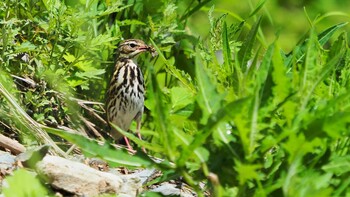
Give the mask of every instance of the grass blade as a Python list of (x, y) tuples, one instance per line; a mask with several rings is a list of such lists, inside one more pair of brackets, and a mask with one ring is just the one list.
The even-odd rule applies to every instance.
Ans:
[(249, 17), (251, 17), (255, 15), (263, 6), (265, 4), (266, 0), (261, 0), (256, 7), (251, 13), (250, 15), (249, 13)]
[(343, 22), (345, 23), (340, 23), (329, 28), (324, 31), (318, 35), (318, 39), (321, 46), (322, 46), (328, 42), (329, 40), (337, 30), (343, 27), (349, 23), (347, 22)]
[(201, 2), (196, 6), (181, 17), (180, 21), (184, 21), (185, 20), (200, 9), (205, 5), (211, 1), (212, 0), (205, 0)]

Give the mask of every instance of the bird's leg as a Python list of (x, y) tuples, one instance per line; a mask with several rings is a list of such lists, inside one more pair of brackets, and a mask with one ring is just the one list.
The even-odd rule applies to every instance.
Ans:
[[(141, 124), (141, 120), (137, 120), (139, 121), (136, 121), (136, 131), (139, 139), (142, 140), (141, 133), (140, 134)], [(142, 148), (143, 152), (146, 153), (147, 153), (145, 148), (143, 146)]]
[(127, 146), (128, 151), (132, 153), (135, 152), (129, 142), (128, 138), (125, 136), (124, 135), (124, 139)]

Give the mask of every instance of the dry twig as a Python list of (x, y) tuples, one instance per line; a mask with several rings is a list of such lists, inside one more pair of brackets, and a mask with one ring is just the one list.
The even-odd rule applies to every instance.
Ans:
[(1, 134), (0, 135), (0, 146), (11, 151), (13, 154), (17, 155), (26, 151), (26, 148), (21, 144), (17, 141), (7, 137)]

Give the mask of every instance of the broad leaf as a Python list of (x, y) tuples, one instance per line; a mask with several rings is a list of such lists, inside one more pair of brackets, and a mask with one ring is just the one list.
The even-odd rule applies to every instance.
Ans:
[(113, 166), (118, 166), (141, 167), (145, 167), (149, 166), (154, 162), (149, 158), (142, 154), (130, 155), (126, 150), (116, 149), (110, 145), (106, 141), (103, 146), (98, 144), (97, 142), (89, 139), (81, 135), (69, 133), (61, 130), (50, 128), (46, 128), (46, 131), (55, 135), (59, 136), (68, 141), (80, 147), (84, 153), (88, 156), (99, 157), (107, 161)]

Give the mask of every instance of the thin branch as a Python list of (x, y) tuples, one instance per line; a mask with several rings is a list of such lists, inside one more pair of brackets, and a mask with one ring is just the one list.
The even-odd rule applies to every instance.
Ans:
[(11, 74), (11, 77), (16, 78), (14, 79), (20, 80), (28, 84), (33, 88), (35, 88), (37, 85), (34, 80), (33, 80), (29, 78), (25, 78), (21, 77)]
[(103, 137), (99, 132), (96, 128), (95, 130), (95, 124), (93, 124), (93, 123), (89, 121), (85, 118), (83, 116), (79, 116), (80, 118), (85, 124), (89, 129), (93, 131), (94, 135), (101, 139), (103, 139)]

